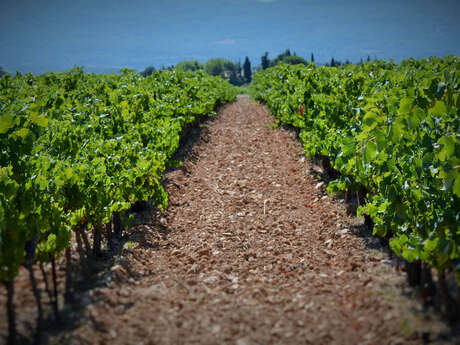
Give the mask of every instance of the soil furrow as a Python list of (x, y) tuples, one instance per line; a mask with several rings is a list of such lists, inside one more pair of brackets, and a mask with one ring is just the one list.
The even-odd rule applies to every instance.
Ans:
[(53, 341), (69, 344), (224, 344), (419, 344), (424, 337), (436, 338), (443, 326), (431, 315), (415, 316), (414, 309), (420, 309), (420, 304), (402, 296), (401, 291), (405, 283), (402, 274), (396, 272), (383, 251), (370, 248), (373, 243), (364, 238), (360, 220), (348, 215), (343, 203), (328, 196), (324, 191), (322, 183), (313, 177), (311, 163), (304, 159), (302, 149), (294, 132), (282, 128), (270, 129), (274, 121), (262, 106), (252, 103), (248, 97), (240, 96), (237, 102), (224, 107), (216, 118), (203, 125), (200, 139), (186, 156), (183, 167), (168, 173), (166, 177), (170, 203), (169, 210), (158, 215), (155, 224), (143, 224), (131, 230), (132, 235), (116, 265), (112, 268), (111, 282), (91, 292), (92, 303), (87, 307), (81, 321), (74, 329), (56, 337)]

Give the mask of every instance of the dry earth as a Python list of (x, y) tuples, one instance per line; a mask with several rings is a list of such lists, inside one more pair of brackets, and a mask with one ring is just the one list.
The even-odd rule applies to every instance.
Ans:
[(129, 231), (129, 239), (106, 281), (88, 293), (89, 302), (72, 328), (47, 338), (50, 344), (234, 344), (238, 345), (267, 344), (454, 344), (458, 340), (441, 337), (447, 328), (434, 314), (421, 311), (421, 304), (407, 292), (404, 275), (396, 270), (384, 251), (366, 238), (360, 220), (348, 215), (342, 201), (327, 196), (320, 181), (312, 177), (312, 164), (303, 158), (302, 148), (294, 132), (283, 128), (270, 129), (274, 121), (263, 107), (251, 102), (247, 96), (240, 96), (237, 102), (223, 107), (217, 117), (202, 125), (199, 139), (187, 155), (182, 167), (166, 174), (166, 183), (170, 199), (169, 209)]

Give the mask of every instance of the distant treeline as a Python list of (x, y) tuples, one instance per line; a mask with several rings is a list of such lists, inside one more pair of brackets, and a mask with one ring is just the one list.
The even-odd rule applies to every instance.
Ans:
[[(271, 60), (268, 57), (269, 53), (267, 51), (261, 58), (261, 62), (260, 69), (265, 69), (270, 67), (274, 67), (276, 65), (281, 62), (293, 65), (300, 64), (308, 65), (309, 62), (315, 62), (314, 54), (312, 52), (310, 56), (310, 61), (307, 61), (305, 58), (298, 56), (295, 52), (291, 53), (290, 49), (286, 49), (283, 53), (279, 54), (275, 59)], [(332, 57), (330, 61), (324, 64), (326, 66), (333, 67), (337, 67), (343, 65), (352, 64), (348, 58), (343, 62)], [(369, 55), (367, 58), (368, 63), (371, 59)], [(362, 58), (358, 64), (364, 63)]]
[[(233, 62), (229, 60), (221, 58), (208, 59), (205, 63), (201, 63), (196, 60), (188, 60), (179, 62), (178, 64), (167, 67), (162, 67), (161, 70), (166, 69), (171, 70), (175, 68), (190, 71), (203, 70), (207, 73), (214, 76), (220, 75), (224, 78), (229, 80), (231, 84), (240, 86), (251, 82), (253, 72), (266, 69), (274, 66), (281, 62), (293, 65), (300, 64), (308, 65), (310, 63), (315, 63), (315, 58), (313, 53), (311, 53), (309, 61), (293, 52), (292, 54), (289, 48), (284, 51), (273, 59), (268, 58), (270, 53), (266, 52), (261, 56), (260, 65), (251, 68), (251, 63), (247, 55), (242, 66), (240, 62)], [(347, 59), (343, 62), (332, 57), (330, 61), (324, 64), (325, 66), (336, 67), (343, 65), (351, 64), (350, 60)], [(155, 69), (152, 65), (140, 72), (144, 77), (152, 74)], [(358, 64), (364, 63), (362, 58)], [(371, 61), (370, 55), (366, 61)]]
[[(251, 64), (247, 56), (242, 66), (240, 62), (235, 62), (222, 58), (215, 58), (207, 60), (206, 62), (202, 64), (196, 60), (190, 60), (182, 61), (175, 65), (161, 68), (171, 70), (175, 68), (185, 71), (190, 71), (203, 70), (207, 73), (214, 76), (221, 76), (224, 78), (229, 80), (231, 84), (240, 86), (251, 82), (252, 78), (252, 73)], [(153, 73), (155, 70), (154, 66), (150, 66), (140, 73), (145, 77)]]

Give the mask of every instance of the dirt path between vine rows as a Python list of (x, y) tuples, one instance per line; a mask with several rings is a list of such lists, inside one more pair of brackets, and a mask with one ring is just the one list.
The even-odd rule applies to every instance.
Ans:
[(403, 296), (404, 276), (396, 271), (384, 251), (371, 248), (375, 243), (364, 238), (360, 220), (348, 215), (342, 201), (328, 197), (321, 182), (312, 176), (312, 164), (303, 159), (302, 148), (293, 130), (268, 128), (275, 122), (263, 107), (252, 102), (245, 96), (240, 96), (237, 102), (223, 107), (216, 118), (203, 124), (199, 139), (185, 158), (183, 167), (168, 173), (166, 183), (170, 199), (169, 209), (157, 217), (157, 222), (146, 223), (130, 230), (131, 235), (106, 284), (90, 292), (90, 303), (74, 328), (50, 339), (52, 344), (240, 344), (420, 344), (429, 339), (444, 343), (439, 335), (444, 326), (432, 316), (421, 313), (421, 302)]

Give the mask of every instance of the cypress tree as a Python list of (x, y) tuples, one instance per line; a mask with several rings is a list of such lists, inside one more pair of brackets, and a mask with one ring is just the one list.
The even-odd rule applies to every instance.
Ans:
[(268, 56), (268, 52), (264, 52), (266, 53), (261, 57), (261, 66), (263, 70), (267, 69), (270, 65), (270, 62)]
[(248, 57), (246, 56), (243, 66), (244, 76), (245, 80), (249, 83), (251, 82), (252, 78), (252, 76), (251, 65)]

